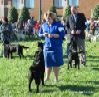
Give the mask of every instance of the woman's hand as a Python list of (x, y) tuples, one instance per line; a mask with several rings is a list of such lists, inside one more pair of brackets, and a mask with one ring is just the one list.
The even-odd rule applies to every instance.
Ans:
[(80, 34), (81, 30), (77, 30), (76, 33), (76, 34)]
[(71, 34), (75, 34), (75, 30), (73, 30), (72, 29)]
[(53, 38), (53, 34), (48, 34), (48, 38)]
[(59, 34), (48, 34), (48, 37), (51, 38), (59, 38)]
[(59, 34), (52, 34), (45, 33), (43, 34), (45, 37), (52, 38), (59, 38)]
[(53, 38), (59, 38), (59, 34), (53, 34)]
[(48, 33), (44, 33), (43, 35), (44, 37), (48, 37)]

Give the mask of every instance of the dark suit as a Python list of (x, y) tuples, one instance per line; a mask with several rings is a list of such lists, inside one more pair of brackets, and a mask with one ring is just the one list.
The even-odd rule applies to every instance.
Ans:
[[(84, 56), (85, 56), (85, 32), (84, 31), (86, 28), (85, 21), (86, 23), (86, 18), (83, 13), (77, 13), (75, 16), (75, 18), (72, 14), (68, 16), (66, 20), (66, 24), (65, 25), (67, 26), (65, 26), (67, 30), (67, 32), (70, 36), (70, 42), (74, 36), (75, 38), (76, 36), (76, 42), (80, 52), (81, 50), (83, 52), (82, 56)], [(77, 29), (80, 33), (81, 34), (76, 34), (77, 31)], [(75, 33), (75, 34), (71, 34), (72, 31), (76, 32)], [(84, 57), (84, 63), (86, 59), (85, 57)]]
[(69, 34), (72, 30), (81, 30), (81, 33), (79, 35), (75, 35), (77, 36), (84, 39), (85, 37), (84, 29), (85, 31), (86, 27), (86, 24), (85, 26), (86, 19), (83, 13), (77, 13), (76, 16), (76, 22), (73, 15), (72, 14), (67, 17), (66, 22), (66, 28), (68, 32), (69, 30)]

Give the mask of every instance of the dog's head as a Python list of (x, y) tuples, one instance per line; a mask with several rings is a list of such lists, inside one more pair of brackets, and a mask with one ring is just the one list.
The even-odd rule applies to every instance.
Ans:
[(43, 43), (42, 42), (38, 42), (37, 45), (38, 49), (42, 49), (43, 51)]
[(74, 43), (70, 43), (69, 46), (69, 51), (73, 53), (77, 53), (77, 45)]

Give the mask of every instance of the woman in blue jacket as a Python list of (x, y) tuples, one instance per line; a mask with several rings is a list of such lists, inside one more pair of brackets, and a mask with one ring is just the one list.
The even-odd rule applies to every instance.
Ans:
[(39, 31), (39, 36), (41, 37), (45, 37), (44, 49), (44, 53), (45, 69), (46, 76), (45, 77), (45, 81), (49, 80), (51, 71), (52, 69), (52, 67), (55, 75), (55, 81), (59, 81), (58, 80), (59, 67), (64, 64), (63, 59), (63, 52), (62, 47), (63, 39), (65, 35), (64, 28), (61, 24), (60, 22), (56, 22), (55, 19), (55, 14), (51, 12), (47, 12), (46, 15), (46, 22), (42, 24), (42, 25)]

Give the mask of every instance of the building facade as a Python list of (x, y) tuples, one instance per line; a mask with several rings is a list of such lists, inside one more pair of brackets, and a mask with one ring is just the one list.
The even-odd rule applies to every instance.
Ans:
[[(0, 12), (0, 17), (6, 16), (8, 15), (8, 11), (11, 6), (13, 6), (17, 9), (19, 14), (20, 14), (20, 10), (25, 6), (25, 7), (29, 8), (30, 16), (32, 16), (36, 18), (37, 19), (41, 18), (40, 17), (40, 11), (42, 14), (42, 18), (45, 11), (46, 12), (52, 5), (56, 6), (57, 10), (57, 14), (58, 16), (62, 16), (63, 14), (63, 10), (68, 4), (71, 5), (77, 5), (79, 7), (79, 11), (85, 13), (86, 17), (90, 17), (91, 15), (91, 8), (92, 10), (95, 6), (95, 5), (99, 3), (99, 0), (87, 0), (87, 3), (86, 0), (4, 0), (0, 0), (0, 10), (1, 14)], [(41, 11), (40, 8), (40, 3), (41, 5)], [(41, 1), (41, 3), (39, 2)]]
[(79, 11), (80, 11), (84, 13), (85, 13), (86, 17), (90, 18), (91, 16), (92, 8), (93, 10), (98, 3), (99, 6), (99, 0), (79, 0)]

